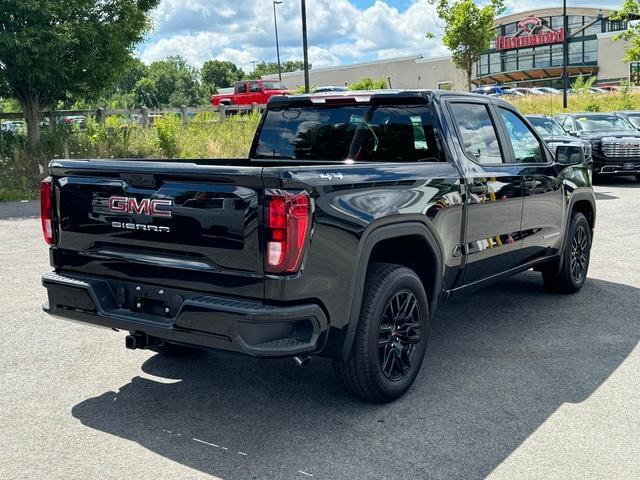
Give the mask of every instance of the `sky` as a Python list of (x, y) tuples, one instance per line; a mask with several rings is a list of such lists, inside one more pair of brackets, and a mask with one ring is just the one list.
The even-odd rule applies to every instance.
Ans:
[[(310, 64), (316, 68), (351, 64), (366, 61), (420, 54), (426, 58), (441, 56), (448, 53), (438, 36), (442, 29), (442, 24), (428, 0), (306, 0)], [(154, 29), (137, 51), (139, 56), (146, 64), (172, 55), (181, 55), (194, 66), (201, 66), (206, 60), (213, 59), (232, 61), (247, 71), (251, 70), (251, 61), (276, 61), (276, 54), (272, 0), (163, 0), (153, 14)], [(277, 5), (279, 43), (282, 60), (302, 60), (300, 10), (300, 0), (282, 0), (282, 4)], [(531, 0), (506, 0), (507, 14), (532, 9)], [(595, 5), (601, 8), (620, 8), (622, 1), (602, 0)], [(534, 8), (562, 6), (560, 1), (537, 0)], [(579, 2), (568, 0), (568, 6), (593, 6), (594, 2)], [(425, 37), (427, 31), (437, 35), (432, 40)]]

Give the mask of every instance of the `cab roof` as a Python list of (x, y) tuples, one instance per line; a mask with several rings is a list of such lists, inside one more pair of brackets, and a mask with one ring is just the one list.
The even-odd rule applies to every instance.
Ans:
[(324, 104), (361, 104), (396, 103), (400, 104), (417, 103), (428, 103), (439, 98), (447, 96), (480, 98), (495, 103), (503, 104), (507, 103), (494, 97), (465, 92), (431, 89), (383, 89), (380, 90), (336, 91), (311, 94), (298, 94), (283, 96), (274, 96), (269, 99), (268, 106), (273, 107), (297, 105)]

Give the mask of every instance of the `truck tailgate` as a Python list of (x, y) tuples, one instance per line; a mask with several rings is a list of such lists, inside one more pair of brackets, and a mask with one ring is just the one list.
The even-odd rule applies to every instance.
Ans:
[(214, 293), (263, 298), (263, 260), (260, 242), (261, 209), (263, 189), (262, 168), (247, 165), (245, 161), (228, 161), (226, 165), (216, 165), (163, 161), (58, 160), (51, 163), (56, 213), (56, 247), (53, 251), (53, 263), (60, 271), (103, 276)]

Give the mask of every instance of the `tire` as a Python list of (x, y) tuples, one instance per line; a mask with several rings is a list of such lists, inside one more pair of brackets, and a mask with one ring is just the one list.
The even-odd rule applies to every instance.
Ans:
[(635, 174), (636, 183), (637, 182), (639, 182), (640, 184), (640, 174)]
[(429, 306), (427, 296), (421, 281), (414, 271), (403, 266), (392, 264), (372, 264), (369, 269), (365, 283), (364, 297), (353, 346), (347, 360), (334, 360), (334, 370), (339, 381), (350, 394), (364, 401), (375, 403), (386, 403), (401, 397), (410, 388), (419, 372), (427, 346), (429, 326)]
[(574, 293), (580, 290), (586, 281), (589, 266), (591, 243), (591, 230), (588, 222), (585, 216), (579, 212), (575, 212), (572, 217), (563, 253), (562, 266), (560, 270), (557, 269), (557, 265), (550, 266), (542, 270), (543, 280), (546, 288), (550, 291), (556, 293)]

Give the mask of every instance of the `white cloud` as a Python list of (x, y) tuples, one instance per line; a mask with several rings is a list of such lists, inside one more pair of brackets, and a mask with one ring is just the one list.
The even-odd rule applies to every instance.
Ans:
[[(412, 0), (408, 6), (399, 0), (378, 1), (366, 8), (359, 8), (347, 0), (315, 0), (307, 3), (309, 50), (310, 61), (316, 68), (381, 58), (387, 58), (421, 53), (425, 57), (441, 56), (448, 52), (439, 38), (429, 39), (424, 36), (427, 31), (437, 34), (441, 31), (441, 22), (429, 0)], [(251, 61), (276, 61), (272, 2), (268, 0), (162, 0), (154, 15), (155, 31), (140, 49), (140, 57), (146, 63), (172, 55), (181, 55), (197, 67), (209, 58), (233, 61), (246, 70), (251, 68)], [(279, 36), (282, 60), (302, 60), (300, 12), (300, 3), (296, 0), (285, 0), (277, 7)], [(532, 6), (530, 0), (507, 0), (508, 12), (529, 10)], [(540, 0), (534, 8), (558, 6), (557, 0)], [(620, 3), (612, 0), (602, 0), (599, 8), (615, 8)], [(579, 6), (580, 2), (570, 1), (569, 6)]]

